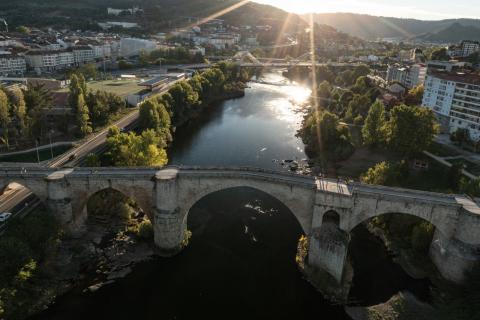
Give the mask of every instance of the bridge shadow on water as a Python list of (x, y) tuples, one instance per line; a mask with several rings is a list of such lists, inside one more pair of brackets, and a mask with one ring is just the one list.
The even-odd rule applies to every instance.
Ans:
[[(174, 258), (160, 258), (137, 265), (128, 276), (93, 293), (82, 293), (82, 288), (76, 289), (58, 300), (56, 304), (35, 319), (206, 319), (299, 319), (312, 318), (334, 320), (349, 319), (341, 306), (333, 306), (327, 301), (300, 275), (295, 262), (297, 243), (302, 233), (302, 229), (293, 214), (279, 201), (260, 191), (247, 188), (236, 188), (213, 193), (203, 198), (193, 206), (188, 215), (188, 227), (193, 234), (188, 247)], [(378, 252), (365, 252), (364, 259), (374, 259)], [(389, 270), (383, 272), (388, 275)]]

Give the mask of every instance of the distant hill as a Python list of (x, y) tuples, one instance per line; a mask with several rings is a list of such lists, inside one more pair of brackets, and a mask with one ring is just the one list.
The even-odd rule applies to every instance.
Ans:
[(426, 41), (439, 42), (444, 42), (446, 41), (451, 42), (455, 42), (462, 39), (476, 40), (480, 40), (480, 28), (472, 26), (465, 26), (459, 23), (455, 23), (450, 26), (436, 33), (430, 33), (417, 37)]
[[(74, 0), (26, 0), (4, 1), (0, 0), (0, 18), (5, 18), (12, 29), (21, 25), (37, 27), (53, 27), (59, 29), (66, 27), (73, 29), (88, 30), (99, 30), (97, 22), (102, 21), (121, 21), (137, 22), (142, 28), (138, 31), (139, 35), (184, 27), (196, 22), (196, 18), (204, 18), (238, 4), (241, 0)], [(236, 26), (251, 25), (249, 26), (270, 25), (276, 31), (268, 34), (262, 43), (274, 42), (281, 33), (296, 33), (300, 31), (305, 31), (308, 25), (304, 18), (298, 15), (289, 13), (278, 8), (254, 2), (250, 2), (234, 10), (218, 17), (225, 20), (226, 24)], [(320, 41), (351, 42), (359, 41), (344, 33), (338, 31), (331, 26), (319, 25), (316, 34)], [(130, 16), (112, 17), (107, 15), (107, 7), (122, 8), (130, 8), (136, 5), (145, 10), (141, 16)], [(0, 31), (3, 31), (1, 24)], [(288, 24), (284, 23), (288, 20)]]
[[(478, 32), (477, 28), (480, 28), (480, 20), (474, 19), (452, 19), (433, 21), (427, 21), (412, 19), (406, 19), (386, 17), (381, 17), (361, 14), (345, 13), (324, 13), (322, 14), (315, 14), (314, 19), (317, 23), (329, 25), (339, 30), (347, 33), (351, 35), (366, 39), (389, 38), (408, 38), (423, 37), (432, 41), (458, 41), (464, 39), (472, 39), (471, 36)], [(475, 40), (479, 37), (477, 33)], [(455, 30), (458, 33), (454, 35)]]

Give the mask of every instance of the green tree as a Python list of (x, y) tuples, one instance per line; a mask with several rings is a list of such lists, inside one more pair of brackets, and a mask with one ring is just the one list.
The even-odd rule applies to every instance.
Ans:
[(107, 124), (109, 119), (110, 114), (109, 109), (107, 97), (106, 98), (107, 93), (100, 91), (95, 92), (97, 93), (89, 92), (86, 99), (86, 103), (88, 108), (91, 119), (92, 126), (95, 128), (101, 127)]
[(402, 181), (408, 174), (408, 167), (405, 162), (394, 163), (388, 162), (382, 162), (377, 164), (371, 168), (364, 174), (361, 177), (362, 182), (369, 184), (391, 186), (400, 186)]
[(126, 133), (120, 133), (118, 129), (113, 128), (109, 130), (107, 141), (107, 145), (109, 150), (108, 154), (114, 166), (164, 166), (168, 161), (167, 155), (165, 150), (166, 144), (154, 131), (150, 129), (143, 131), (141, 135), (138, 135), (132, 132)]
[(97, 154), (93, 153), (91, 153), (87, 155), (86, 160), (86, 166), (91, 168), (94, 167), (99, 167), (101, 166), (101, 162)]
[(447, 53), (447, 49), (443, 47), (436, 50), (431, 53), (431, 60), (449, 61), (451, 58)]
[(77, 107), (76, 112), (76, 122), (78, 129), (79, 135), (83, 137), (93, 132), (91, 125), (90, 117), (88, 108), (85, 102), (83, 94), (79, 94), (77, 98), (77, 104), (76, 102)]
[(14, 130), (14, 136), (18, 138), (19, 137), (23, 137), (26, 133), (26, 105), (24, 95), (21, 89), (15, 86), (16, 87), (6, 90), (6, 92), (11, 107), (12, 123)]
[[(88, 64), (84, 64), (79, 70), (82, 75), (87, 79), (97, 79), (99, 74), (97, 67), (95, 63), (86, 63)], [(83, 93), (86, 94), (86, 92)]]
[(385, 111), (383, 103), (377, 100), (370, 108), (363, 128), (362, 129), (362, 134), (363, 140), (366, 145), (373, 146), (377, 146), (384, 141), (385, 137), (384, 138), (385, 122)]
[(170, 130), (171, 122), (170, 116), (165, 107), (162, 103), (158, 103), (157, 100), (148, 100), (140, 106), (139, 125), (143, 130), (150, 129), (155, 130), (159, 136), (163, 137), (166, 142), (171, 140)]
[(31, 138), (36, 139), (44, 136), (47, 131), (47, 123), (45, 110), (51, 108), (53, 100), (51, 92), (41, 84), (28, 84), (27, 89), (23, 92), (24, 96), (27, 114), (26, 121), (26, 128)]
[(386, 125), (386, 141), (390, 148), (404, 155), (411, 156), (421, 152), (427, 148), (432, 142), (438, 130), (438, 125), (435, 116), (431, 110), (421, 107), (401, 105), (393, 108), (390, 113), (390, 118)]
[(4, 91), (0, 89), (0, 129), (2, 130), (2, 134), (3, 138), (2, 139), (7, 148), (9, 147), (9, 126), (10, 124), (9, 105), (7, 96)]
[(423, 97), (424, 93), (424, 87), (423, 85), (419, 85), (409, 90), (405, 98), (405, 104), (407, 105), (414, 106), (418, 106), (422, 104)]

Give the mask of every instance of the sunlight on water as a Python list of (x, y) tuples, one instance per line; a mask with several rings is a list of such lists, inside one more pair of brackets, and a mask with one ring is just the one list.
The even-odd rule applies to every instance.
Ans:
[(266, 106), (271, 110), (273, 115), (279, 120), (287, 122), (289, 126), (293, 125), (298, 126), (298, 124), (302, 119), (302, 115), (298, 112), (301, 106), (307, 103), (311, 94), (311, 90), (305, 86), (287, 81), (280, 73), (269, 73), (261, 77), (261, 80), (269, 84), (259, 84), (262, 86), (268, 86), (268, 89), (282, 95), (278, 98), (270, 101), (266, 101)]

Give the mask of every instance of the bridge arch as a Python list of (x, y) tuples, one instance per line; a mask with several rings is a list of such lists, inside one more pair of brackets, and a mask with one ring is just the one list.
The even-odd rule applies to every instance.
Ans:
[[(248, 235), (252, 241), (257, 242), (257, 240), (271, 242), (272, 237), (278, 238), (274, 243), (279, 243), (279, 247), (290, 246), (296, 249), (299, 237), (304, 233), (298, 219), (288, 207), (278, 199), (265, 191), (249, 187), (231, 187), (210, 193), (201, 198), (190, 207), (189, 211), (183, 218), (184, 227), (193, 233), (194, 237), (208, 230), (207, 232), (219, 232), (228, 236), (232, 234), (240, 235)], [(273, 228), (265, 228), (266, 223)], [(225, 229), (231, 230), (224, 234)], [(258, 229), (259, 225), (264, 227)]]
[[(134, 206), (139, 208), (142, 212), (146, 213), (145, 209), (143, 209), (141, 205), (134, 199), (125, 194), (125, 193), (114, 188), (104, 188), (92, 194), (88, 197), (85, 206), (81, 213), (89, 215), (94, 214), (107, 215), (112, 217), (117, 216), (121, 216), (122, 212), (116, 212), (114, 211), (121, 211), (122, 208), (118, 205), (125, 202), (127, 204), (134, 204)], [(95, 203), (91, 203), (93, 199), (99, 201), (101, 208), (96, 208)], [(115, 212), (109, 212), (106, 212), (110, 210)], [(84, 219), (87, 217), (81, 217)], [(96, 210), (98, 212), (93, 212)]]
[(91, 197), (105, 190), (113, 190), (123, 195), (127, 198), (132, 199), (145, 213), (149, 219), (153, 221), (153, 216), (152, 212), (153, 208), (153, 182), (152, 187), (146, 188), (134, 186), (128, 183), (114, 181), (105, 179), (106, 180), (96, 180), (95, 182), (74, 184), (70, 185), (70, 196), (72, 203), (73, 220), (82, 222), (87, 216), (87, 204)]
[(0, 179), (0, 192), (3, 192), (10, 184), (16, 183), (26, 189), (38, 198), (42, 203), (46, 203), (48, 196), (47, 182), (42, 180), (34, 179), (30, 179), (18, 177), (19, 178), (8, 178)]
[[(344, 218), (348, 221), (342, 221), (343, 230), (350, 232), (361, 224), (377, 217), (382, 217), (390, 215), (401, 215), (419, 218), (424, 221), (428, 222), (434, 226), (436, 230), (440, 231), (443, 235), (450, 235), (453, 233), (456, 223), (456, 212), (452, 213), (449, 209), (439, 207), (437, 208), (429, 206), (426, 206), (422, 208), (417, 208), (414, 210), (373, 210), (369, 213), (359, 214), (353, 214), (350, 219)], [(444, 211), (446, 212), (439, 212)]]
[(297, 186), (281, 183), (277, 183), (266, 180), (247, 178), (222, 178), (206, 178), (184, 181), (180, 181), (180, 191), (177, 200), (179, 204), (180, 214), (183, 221), (183, 225), (186, 226), (189, 210), (201, 199), (208, 195), (219, 191), (237, 188), (247, 188), (257, 190), (270, 196), (276, 199), (289, 209), (298, 221), (304, 233), (307, 234), (311, 231), (311, 217), (315, 192), (312, 188)]

